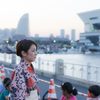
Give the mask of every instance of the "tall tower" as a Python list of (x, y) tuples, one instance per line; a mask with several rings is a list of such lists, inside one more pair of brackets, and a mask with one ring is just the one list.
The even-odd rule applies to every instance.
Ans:
[(66, 35), (66, 39), (70, 40), (69, 39), (69, 35)]
[(72, 29), (71, 32), (71, 39), (74, 43), (75, 41), (75, 29)]
[(64, 38), (64, 33), (65, 35), (64, 29), (61, 29), (61, 38)]
[(26, 37), (29, 36), (29, 24), (28, 17), (28, 13), (25, 14), (20, 18), (17, 28), (16, 34), (21, 35), (25, 35)]

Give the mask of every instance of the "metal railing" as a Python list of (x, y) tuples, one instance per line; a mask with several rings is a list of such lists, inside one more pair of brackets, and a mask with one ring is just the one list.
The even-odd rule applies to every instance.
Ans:
[[(59, 67), (62, 69), (64, 69), (64, 74), (62, 75), (67, 76), (69, 76), (75, 78), (77, 78), (83, 81), (90, 82), (90, 81), (96, 83), (100, 83), (100, 76), (99, 78), (100, 72), (100, 67), (96, 66), (91, 66), (90, 62), (89, 64), (88, 62), (87, 65), (75, 64), (71, 63), (63, 62), (63, 66)], [(55, 67), (57, 67), (56, 65), (56, 61), (47, 60), (41, 59), (40, 57), (36, 59), (34, 63), (33, 61), (34, 68), (39, 69), (37, 70), (41, 70), (41, 72), (46, 71), (46, 72), (55, 74)], [(0, 61), (9, 62), (7, 63), (12, 63), (12, 59), (14, 59), (12, 55), (13, 54), (0, 53)], [(16, 60), (15, 58), (15, 64), (18, 64), (20, 61), (20, 57), (19, 57), (15, 55), (16, 57), (15, 56)]]

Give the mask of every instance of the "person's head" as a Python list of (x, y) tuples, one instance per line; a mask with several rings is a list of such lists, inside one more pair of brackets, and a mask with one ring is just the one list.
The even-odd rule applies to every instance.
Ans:
[(8, 90), (10, 93), (11, 81), (10, 79), (6, 84), (5, 86), (6, 90)]
[(100, 94), (100, 87), (97, 85), (93, 85), (88, 88), (90, 95), (91, 98), (95, 98), (99, 96)]
[(61, 90), (63, 95), (66, 96), (73, 94), (73, 95), (77, 95), (78, 93), (76, 88), (72, 86), (73, 85), (69, 82), (65, 82), (61, 84)]
[(33, 62), (36, 58), (37, 54), (36, 50), (37, 52), (37, 45), (34, 41), (25, 39), (22, 40), (17, 43), (16, 50), (16, 54), (25, 60), (29, 62)]
[(9, 80), (10, 82), (10, 78), (6, 77), (3, 81), (4, 87)]

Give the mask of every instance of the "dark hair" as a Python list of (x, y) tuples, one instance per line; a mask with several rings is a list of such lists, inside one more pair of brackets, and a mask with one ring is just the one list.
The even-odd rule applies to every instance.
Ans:
[(72, 86), (73, 85), (69, 82), (65, 82), (61, 84), (61, 85), (62, 90), (66, 91), (65, 90), (70, 94), (72, 93), (73, 95), (77, 95), (78, 93), (76, 88)]
[(9, 87), (10, 83), (11, 85), (11, 81), (12, 80), (8, 81), (5, 87)]
[(97, 85), (93, 85), (88, 88), (89, 92), (94, 94), (95, 98), (96, 97), (100, 95), (100, 87)]
[(10, 78), (6, 77), (3, 81), (3, 84), (6, 84), (9, 80), (10, 82)]
[(24, 40), (19, 41), (16, 47), (16, 54), (22, 58), (21, 50), (22, 51), (23, 51), (27, 53), (32, 44), (34, 44), (36, 47), (36, 51), (37, 49), (37, 44), (32, 40), (22, 39)]

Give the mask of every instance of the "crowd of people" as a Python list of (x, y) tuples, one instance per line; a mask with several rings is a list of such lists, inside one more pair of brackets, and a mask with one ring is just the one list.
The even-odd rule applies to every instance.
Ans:
[[(35, 72), (34, 67), (32, 64), (33, 61), (35, 61), (37, 54), (37, 45), (34, 41), (30, 40), (23, 39), (25, 40), (22, 40), (17, 43), (16, 49), (16, 53), (20, 58), (21, 56), (21, 60), (20, 62), (15, 68), (13, 73), (11, 77), (11, 79), (7, 77), (6, 77), (0, 85), (0, 100), (40, 100), (40, 94), (39, 96), (40, 92), (38, 86), (38, 78)], [(62, 95), (61, 100), (77, 100), (77, 98), (75, 97), (78, 93), (77, 89), (75, 87), (74, 88), (70, 82), (65, 82), (61, 84), (61, 89)], [(93, 85), (89, 87), (88, 90), (90, 94), (91, 99), (89, 100), (99, 100), (98, 96), (100, 95), (100, 87), (97, 85)], [(10, 93), (10, 97), (9, 95)]]

